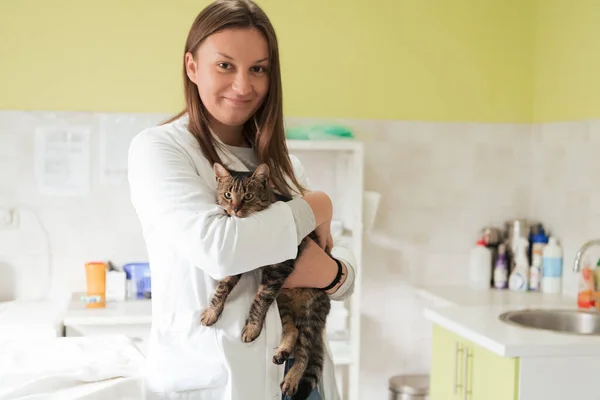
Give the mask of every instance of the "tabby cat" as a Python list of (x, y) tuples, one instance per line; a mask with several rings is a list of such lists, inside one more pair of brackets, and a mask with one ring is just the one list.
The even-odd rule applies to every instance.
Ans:
[[(242, 332), (242, 341), (249, 342), (255, 340), (260, 334), (267, 311), (273, 301), (277, 301), (283, 328), (281, 343), (272, 359), (275, 364), (283, 364), (293, 350), (295, 355), (295, 361), (281, 383), (282, 394), (290, 396), (295, 400), (306, 399), (317, 384), (322, 374), (324, 355), (323, 335), (327, 317), (330, 311), (330, 298), (323, 290), (307, 288), (291, 289), (282, 289), (283, 284), (294, 268), (295, 258), (280, 263), (263, 267), (260, 286), (251, 307)], [(269, 185), (269, 167), (265, 164), (259, 165), (253, 173), (230, 172), (217, 162), (214, 167), (218, 186), (217, 203), (223, 207), (229, 215), (243, 218), (266, 208), (278, 198)], [(220, 281), (211, 299), (210, 306), (201, 313), (201, 323), (206, 326), (211, 326), (216, 322), (223, 310), (226, 299), (240, 279), (242, 275), (228, 276)], [(299, 246), (298, 255), (304, 250), (306, 237)], [(317, 240), (315, 233), (311, 232), (308, 237)]]

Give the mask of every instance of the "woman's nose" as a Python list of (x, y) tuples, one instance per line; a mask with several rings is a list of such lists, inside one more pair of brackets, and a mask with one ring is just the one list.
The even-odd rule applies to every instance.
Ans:
[(251, 83), (250, 78), (246, 72), (238, 72), (235, 79), (233, 83), (233, 89), (240, 95), (246, 95), (252, 91), (252, 87)]

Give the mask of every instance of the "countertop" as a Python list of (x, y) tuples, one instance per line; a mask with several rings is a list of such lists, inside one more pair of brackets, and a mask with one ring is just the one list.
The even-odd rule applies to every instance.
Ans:
[(507, 290), (498, 290), (494, 289), (484, 290), (478, 290), (472, 289), (467, 286), (455, 285), (457, 286), (421, 286), (416, 288), (417, 294), (423, 299), (433, 303), (437, 306), (493, 306), (516, 305), (537, 305), (541, 304), (562, 306), (566, 306), (576, 304), (576, 299), (560, 294), (546, 294), (539, 292), (515, 292)]
[(107, 302), (105, 308), (86, 308), (86, 305), (80, 299), (82, 293), (75, 293), (63, 317), (63, 323), (65, 326), (82, 325), (102, 325), (125, 324), (150, 324), (152, 315), (151, 310), (151, 300), (142, 299), (113, 302)]
[(463, 286), (431, 286), (417, 288), (418, 295), (431, 303), (425, 306), (424, 314), (427, 319), (501, 356), (514, 357), (559, 356), (600, 356), (600, 336), (582, 336), (528, 328), (512, 325), (499, 320), (499, 315), (506, 311), (531, 308), (546, 308), (577, 309), (576, 299), (570, 296), (535, 293), (517, 293), (509, 291), (487, 290), (479, 291)]

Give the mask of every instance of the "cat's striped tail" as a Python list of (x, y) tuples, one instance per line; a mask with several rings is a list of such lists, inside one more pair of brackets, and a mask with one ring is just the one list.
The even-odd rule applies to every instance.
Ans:
[(323, 331), (319, 329), (310, 328), (306, 329), (299, 327), (299, 336), (306, 335), (306, 341), (303, 340), (302, 343), (310, 342), (308, 361), (306, 368), (298, 385), (298, 389), (295, 395), (292, 396), (292, 400), (304, 400), (308, 398), (318, 383), (322, 376), (323, 371), (324, 355), (325, 350), (324, 346)]

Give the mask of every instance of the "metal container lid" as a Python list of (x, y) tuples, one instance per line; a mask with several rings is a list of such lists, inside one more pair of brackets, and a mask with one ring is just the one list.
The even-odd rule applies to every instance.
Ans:
[(394, 376), (389, 379), (389, 389), (395, 393), (402, 394), (418, 395), (421, 396), (429, 394), (429, 375), (397, 375), (399, 376)]

